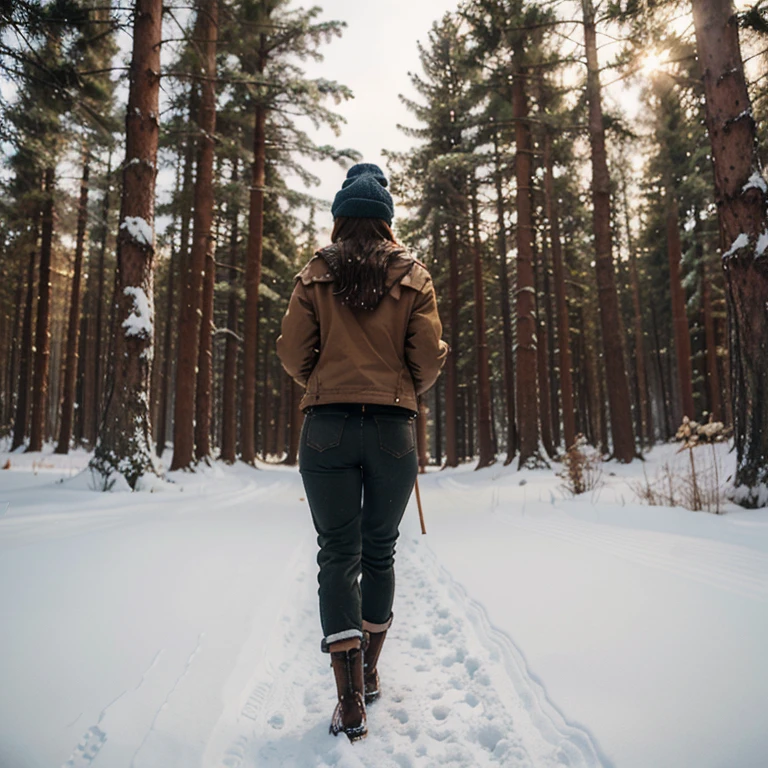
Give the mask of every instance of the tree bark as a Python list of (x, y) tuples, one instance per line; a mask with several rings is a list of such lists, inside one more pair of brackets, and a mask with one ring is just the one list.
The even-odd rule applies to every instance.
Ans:
[(544, 141), (544, 178), (545, 210), (549, 225), (552, 246), (553, 278), (557, 320), (561, 395), (562, 401), (563, 427), (566, 450), (575, 444), (576, 437), (575, 414), (570, 343), (570, 327), (566, 294), (565, 275), (559, 217), (559, 209), (555, 193), (554, 183), (551, 133), (546, 131)]
[(301, 396), (301, 391), (298, 384), (291, 380), (290, 382), (291, 404), (291, 418), (289, 426), (289, 439), (288, 452), (284, 464), (291, 466), (295, 466), (297, 462), (300, 437), (303, 421), (303, 415), (299, 407)]
[(6, 385), (6, 392), (7, 398), (3, 424), (10, 425), (14, 418), (15, 407), (18, 396), (16, 386), (17, 382), (23, 319), (22, 312), (24, 292), (24, 270), (22, 265), (19, 270), (18, 281), (14, 301), (14, 315), (10, 332), (10, 345)]
[(167, 309), (167, 316), (164, 330), (163, 347), (163, 360), (161, 380), (161, 387), (156, 444), (156, 452), (158, 457), (162, 457), (165, 447), (167, 437), (171, 372), (171, 360), (173, 352), (172, 338), (173, 338), (172, 330), (174, 323), (175, 277), (176, 263), (178, 259), (178, 250), (172, 241), (170, 258), (168, 268)]
[(199, 338), (198, 363), (196, 394), (195, 441), (195, 456), (197, 460), (202, 460), (210, 456), (211, 452), (210, 440), (211, 430), (213, 370), (212, 363), (212, 345), (214, 325), (213, 320), (215, 276), (215, 262), (211, 244), (205, 258), (205, 267), (202, 300), (202, 309)]
[(709, 397), (709, 406), (710, 414), (715, 421), (722, 421), (723, 417), (721, 398), (720, 380), (717, 356), (717, 346), (711, 295), (711, 285), (708, 266), (701, 240), (697, 238), (696, 248), (697, 254), (697, 263), (700, 264), (702, 289), (702, 311), (705, 333), (707, 389)]
[(70, 299), (70, 306), (64, 381), (64, 390), (62, 399), (60, 431), (56, 453), (67, 455), (72, 432), (76, 378), (79, 358), (78, 351), (79, 334), (80, 330), (82, 269), (88, 209), (89, 181), (90, 164), (86, 149), (84, 152), (83, 166), (78, 213), (74, 269)]
[(614, 457), (620, 462), (629, 463), (635, 456), (635, 450), (629, 389), (625, 368), (623, 344), (612, 254), (611, 212), (610, 207), (610, 178), (608, 170), (601, 99), (594, 13), (591, 0), (582, 0), (587, 66), (587, 93), (592, 170), (593, 223), (595, 246), (595, 265), (598, 285), (599, 305), (607, 383)]
[(446, 364), (445, 409), (446, 467), (458, 467), (458, 433), (459, 401), (457, 359), (459, 348), (459, 285), (458, 262), (458, 243), (455, 223), (450, 222), (448, 234), (449, 282), (450, 322), (450, 350)]
[[(246, 257), (243, 367), (243, 391), (241, 403), (242, 416), (241, 427), (241, 458), (245, 462), (253, 465), (256, 455), (255, 430), (258, 351), (259, 289), (261, 274), (263, 247), (263, 230), (264, 196), (266, 180), (266, 123), (268, 110), (265, 93), (260, 93), (255, 108), (252, 178), (250, 197), (248, 241)], [(263, 75), (267, 59), (265, 34), (261, 34), (257, 70), (259, 78)]]
[(103, 363), (104, 357), (102, 345), (104, 334), (104, 298), (105, 266), (109, 227), (111, 167), (112, 157), (110, 150), (105, 178), (105, 184), (101, 210), (102, 228), (97, 271), (97, 281), (96, 314), (94, 336), (94, 343), (93, 400), (89, 407), (90, 411), (89, 426), (85, 431), (86, 439), (90, 446), (94, 446), (100, 429), (102, 418), (104, 367)]
[[(236, 460), (236, 440), (237, 424), (236, 395), (237, 391), (238, 319), (238, 304), (236, 288), (238, 277), (239, 208), (235, 203), (231, 212), (229, 259), (230, 265), (228, 279), (229, 286), (227, 312), (227, 332), (225, 342), (225, 352), (222, 401), (222, 440), (221, 457), (226, 463), (233, 464)], [(239, 164), (237, 158), (233, 162), (231, 178), (233, 188), (237, 185), (239, 174)]]
[(123, 188), (119, 231), (117, 241), (117, 269), (114, 302), (115, 317), (113, 325), (113, 385), (107, 401), (103, 426), (90, 466), (95, 477), (100, 475), (105, 491), (110, 488), (116, 474), (122, 475), (133, 489), (145, 474), (156, 473), (152, 449), (149, 409), (151, 361), (154, 330), (154, 310), (153, 305), (155, 184), (157, 163), (162, 0), (137, 0), (133, 37), (133, 47), (128, 105), (126, 113), (126, 161), (123, 167)]
[(207, 261), (212, 245), (210, 240), (214, 200), (213, 178), (214, 138), (216, 119), (215, 77), (216, 73), (217, 0), (201, 0), (197, 5), (196, 34), (200, 39), (200, 63), (205, 76), (201, 84), (201, 98), (197, 112), (198, 140), (197, 170), (194, 186), (194, 206), (192, 243), (187, 267), (182, 285), (177, 337), (178, 341), (174, 415), (174, 448), (171, 470), (191, 468), (197, 452), (198, 457), (207, 456), (210, 451), (202, 452), (204, 445), (195, 450), (196, 437), (201, 439), (201, 429), (195, 427), (195, 415), (204, 417), (206, 394), (199, 403), (196, 393), (198, 383), (203, 383), (200, 377), (201, 365), (205, 376), (211, 361), (199, 360), (201, 328), (203, 324), (203, 279), (208, 268)]
[(471, 195), (471, 205), (473, 234), (474, 302), (476, 358), (477, 370), (477, 423), (479, 460), (476, 469), (480, 469), (495, 463), (491, 436), (490, 389), (490, 378), (489, 355), (487, 339), (482, 257), (482, 244), (480, 238), (480, 218), (478, 206), (476, 186), (473, 184)]
[(547, 455), (554, 459), (555, 453), (552, 422), (550, 379), (548, 368), (549, 362), (549, 338), (545, 306), (547, 300), (545, 282), (547, 266), (546, 251), (547, 253), (546, 235), (544, 235), (536, 269), (537, 284), (536, 303), (536, 348), (539, 389), (539, 399), (541, 440)]
[(720, 229), (729, 308), (730, 334), (729, 340), (734, 421), (734, 440), (737, 452), (734, 500), (748, 508), (768, 504), (768, 335), (768, 237), (767, 188), (762, 176), (757, 148), (756, 126), (752, 112), (740, 50), (737, 19), (731, 0), (693, 0), (693, 17), (706, 102), (706, 119), (714, 166), (715, 193)]
[(12, 450), (16, 450), (23, 444), (27, 434), (27, 425), (29, 414), (29, 401), (31, 373), (33, 356), (32, 337), (32, 327), (34, 308), (34, 278), (37, 250), (39, 227), (39, 211), (34, 217), (27, 272), (27, 283), (25, 309), (22, 328), (18, 384), (18, 395), (16, 404), (12, 445)]
[(517, 202), (517, 278), (516, 305), (517, 345), (515, 367), (517, 376), (516, 387), (516, 411), (520, 448), (519, 467), (538, 466), (542, 461), (539, 451), (539, 404), (538, 400), (535, 295), (535, 282), (533, 262), (533, 237), (531, 192), (532, 172), (532, 144), (529, 124), (527, 120), (528, 106), (524, 86), (526, 71), (518, 64), (512, 86), (513, 112), (515, 120)]
[(502, 321), (502, 337), (505, 403), (507, 426), (507, 455), (504, 464), (509, 465), (513, 460), (517, 452), (518, 442), (515, 407), (515, 389), (514, 360), (511, 319), (510, 289), (507, 259), (507, 245), (505, 215), (505, 205), (503, 189), (501, 165), (497, 136), (494, 136), (494, 157), (495, 163), (494, 176), (496, 191), (497, 236), (499, 267), (499, 284)]
[(669, 186), (667, 192), (667, 218), (666, 223), (667, 245), (670, 275), (670, 287), (678, 376), (683, 414), (694, 421), (696, 417), (693, 398), (690, 333), (687, 314), (685, 293), (682, 282), (681, 269), (681, 260), (682, 252), (679, 228), (679, 206)]
[(32, 390), (32, 411), (30, 429), (30, 440), (26, 452), (42, 450), (49, 379), (50, 349), (51, 258), (52, 252), (54, 205), (53, 204), (54, 180), (55, 170), (52, 166), (45, 170), (44, 194), (41, 239), (41, 251), (38, 288), (37, 317), (35, 336), (34, 367)]

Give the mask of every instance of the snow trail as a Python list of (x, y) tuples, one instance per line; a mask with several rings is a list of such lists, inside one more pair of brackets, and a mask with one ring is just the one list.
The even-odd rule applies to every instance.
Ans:
[(309, 541), (297, 563), (295, 581), (285, 592), (283, 608), (253, 678), (240, 694), (237, 714), (225, 713), (210, 741), (203, 764), (226, 768), (284, 768), (368, 766), (406, 768), (450, 765), (466, 768), (489, 766), (597, 766), (602, 765), (589, 733), (567, 724), (546, 697), (543, 688), (529, 676), (521, 655), (507, 636), (492, 628), (482, 607), (472, 600), (437, 562), (433, 554), (415, 538), (402, 537), (396, 567), (398, 581), (394, 622), (381, 656), (382, 697), (368, 709), (369, 737), (355, 745), (328, 735), (328, 725), (334, 704), (334, 684), (328, 658), (319, 652), (320, 627), (317, 615), (315, 573)]

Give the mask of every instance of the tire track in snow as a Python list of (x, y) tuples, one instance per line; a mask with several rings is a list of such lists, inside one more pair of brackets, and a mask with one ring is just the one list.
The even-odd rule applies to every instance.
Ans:
[(461, 768), (496, 766), (543, 768), (566, 765), (587, 768), (602, 765), (588, 733), (568, 725), (547, 700), (542, 687), (531, 678), (518, 651), (507, 637), (491, 627), (482, 608), (469, 597), (436, 562), (434, 555), (413, 540), (402, 539), (397, 565), (398, 583), (394, 623), (381, 657), (382, 698), (368, 708), (369, 738), (354, 745), (328, 734), (328, 725), (335, 700), (335, 689), (328, 657), (319, 652), (320, 632), (311, 548), (305, 547), (281, 613), (253, 678), (244, 691), (237, 721), (222, 724), (230, 736), (227, 745), (216, 755), (209, 752), (203, 765), (224, 768), (283, 768), (375, 766), (379, 768), (431, 768), (448, 764)]
[[(491, 507), (496, 517), (505, 523), (520, 530), (591, 548), (641, 565), (666, 571), (710, 586), (722, 588), (741, 596), (763, 601), (768, 599), (768, 555), (746, 547), (678, 534), (625, 528), (583, 520), (575, 520), (563, 511), (542, 503), (535, 513), (522, 515), (499, 508), (498, 496), (492, 494)], [(476, 492), (452, 478), (440, 478), (439, 482), (441, 486), (477, 496)]]
[[(156, 514), (167, 504), (171, 507), (179, 501), (175, 491), (161, 494), (144, 495), (137, 497), (133, 494), (123, 494), (130, 500), (119, 504), (111, 504), (107, 512), (98, 508), (81, 512), (78, 502), (72, 502), (76, 511), (39, 514), (0, 519), (0, 551), (43, 541), (61, 540), (86, 534), (107, 532), (125, 526), (126, 516), (134, 523), (142, 523), (142, 518), (136, 516), (137, 507), (150, 502), (158, 507), (151, 514)], [(254, 481), (247, 481), (244, 485), (209, 496), (198, 488), (192, 488), (187, 491), (179, 489), (178, 493), (194, 496), (196, 505), (209, 499), (217, 514), (220, 510), (242, 505), (256, 499), (267, 499), (285, 492), (290, 484), (289, 480), (280, 479), (263, 486)], [(172, 511), (177, 517), (189, 514), (187, 509)]]

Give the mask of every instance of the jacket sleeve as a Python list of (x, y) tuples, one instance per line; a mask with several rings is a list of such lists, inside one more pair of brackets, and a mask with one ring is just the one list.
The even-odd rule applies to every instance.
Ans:
[(307, 287), (299, 279), (296, 283), (285, 315), (282, 320), (281, 333), (276, 343), (278, 355), (286, 372), (301, 386), (305, 388), (319, 356), (320, 334), (319, 325)]
[(434, 288), (431, 282), (417, 295), (408, 324), (405, 343), (405, 355), (414, 383), (417, 395), (421, 395), (433, 386), (447, 357), (449, 346), (441, 340), (442, 326), (439, 316)]

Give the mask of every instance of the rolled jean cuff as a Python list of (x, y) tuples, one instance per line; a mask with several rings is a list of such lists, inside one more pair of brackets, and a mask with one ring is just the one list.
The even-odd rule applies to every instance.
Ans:
[(329, 647), (334, 643), (350, 639), (360, 639), (362, 643), (363, 635), (362, 630), (354, 629), (349, 629), (326, 636), (321, 642), (321, 651), (324, 653), (330, 653)]
[(381, 633), (387, 631), (390, 627), (392, 623), (393, 618), (393, 614), (391, 614), (388, 620), (381, 624), (377, 624), (363, 620), (362, 624), (363, 630), (373, 634)]

